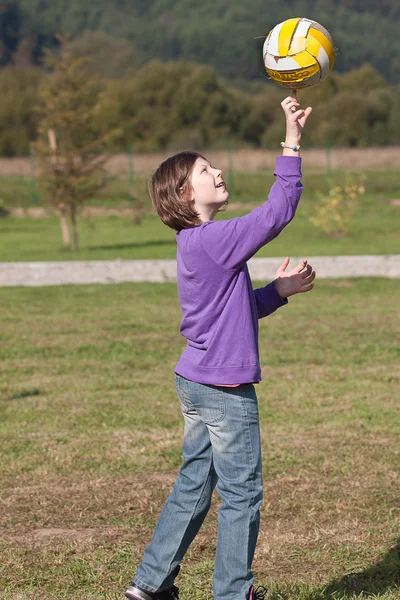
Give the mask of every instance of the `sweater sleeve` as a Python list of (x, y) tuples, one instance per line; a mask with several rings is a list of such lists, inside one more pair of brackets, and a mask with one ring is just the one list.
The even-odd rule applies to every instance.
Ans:
[(280, 307), (288, 304), (287, 298), (282, 298), (277, 291), (274, 281), (264, 287), (260, 288), (254, 290), (254, 294), (257, 308), (258, 318), (260, 319), (269, 315), (276, 311)]
[(277, 178), (271, 188), (268, 199), (264, 204), (244, 216), (222, 221), (211, 221), (204, 224), (201, 228), (201, 241), (204, 248), (214, 262), (226, 270), (237, 270), (245, 263), (263, 246), (278, 236), (282, 229), (293, 219), (303, 188), (301, 181), (301, 158), (278, 156), (276, 160), (276, 169), (274, 174)]

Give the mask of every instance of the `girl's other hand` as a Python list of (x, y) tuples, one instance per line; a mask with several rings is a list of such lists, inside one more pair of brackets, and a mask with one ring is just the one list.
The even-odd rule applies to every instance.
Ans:
[(312, 270), (312, 266), (308, 264), (306, 259), (289, 272), (285, 272), (290, 261), (289, 257), (286, 257), (279, 268), (276, 273), (276, 278), (274, 282), (279, 295), (283, 298), (286, 298), (294, 294), (307, 292), (313, 289), (314, 285), (313, 282), (316, 276), (316, 272)]

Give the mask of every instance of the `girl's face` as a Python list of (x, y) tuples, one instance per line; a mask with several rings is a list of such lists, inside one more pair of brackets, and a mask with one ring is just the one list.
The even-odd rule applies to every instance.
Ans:
[(229, 194), (226, 188), (226, 185), (222, 177), (222, 171), (213, 167), (206, 159), (199, 157), (195, 163), (191, 175), (192, 195), (191, 199), (194, 200), (195, 206), (200, 215), (210, 220), (216, 213), (229, 199)]

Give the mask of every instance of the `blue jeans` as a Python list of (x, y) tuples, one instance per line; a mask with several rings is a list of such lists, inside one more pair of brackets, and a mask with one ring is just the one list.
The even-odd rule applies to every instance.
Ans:
[(176, 384), (184, 419), (183, 463), (172, 491), (165, 504), (150, 543), (145, 550), (143, 559), (136, 573), (134, 585), (151, 592), (162, 591), (172, 586), (177, 567), (202, 524), (210, 507), (212, 493), (215, 485), (221, 498), (218, 516), (218, 536), (214, 575), (214, 600), (245, 600), (254, 579), (251, 569), (259, 528), (260, 515), (259, 511), (262, 500), (262, 472), (258, 406), (254, 385), (248, 384), (233, 388), (199, 384), (176, 375)]

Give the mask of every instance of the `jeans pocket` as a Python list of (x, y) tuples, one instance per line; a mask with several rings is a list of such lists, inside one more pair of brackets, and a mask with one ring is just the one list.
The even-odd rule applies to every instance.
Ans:
[(214, 386), (202, 384), (199, 384), (191, 382), (192, 385), (189, 385), (189, 393), (191, 403), (197, 411), (203, 421), (207, 425), (215, 425), (219, 423), (224, 419), (226, 412), (225, 394), (221, 388)]
[(233, 395), (238, 396), (242, 398), (242, 410), (245, 416), (255, 417), (258, 418), (259, 416), (259, 412), (257, 396), (255, 390), (254, 384), (245, 384), (231, 389), (230, 388), (229, 393)]

